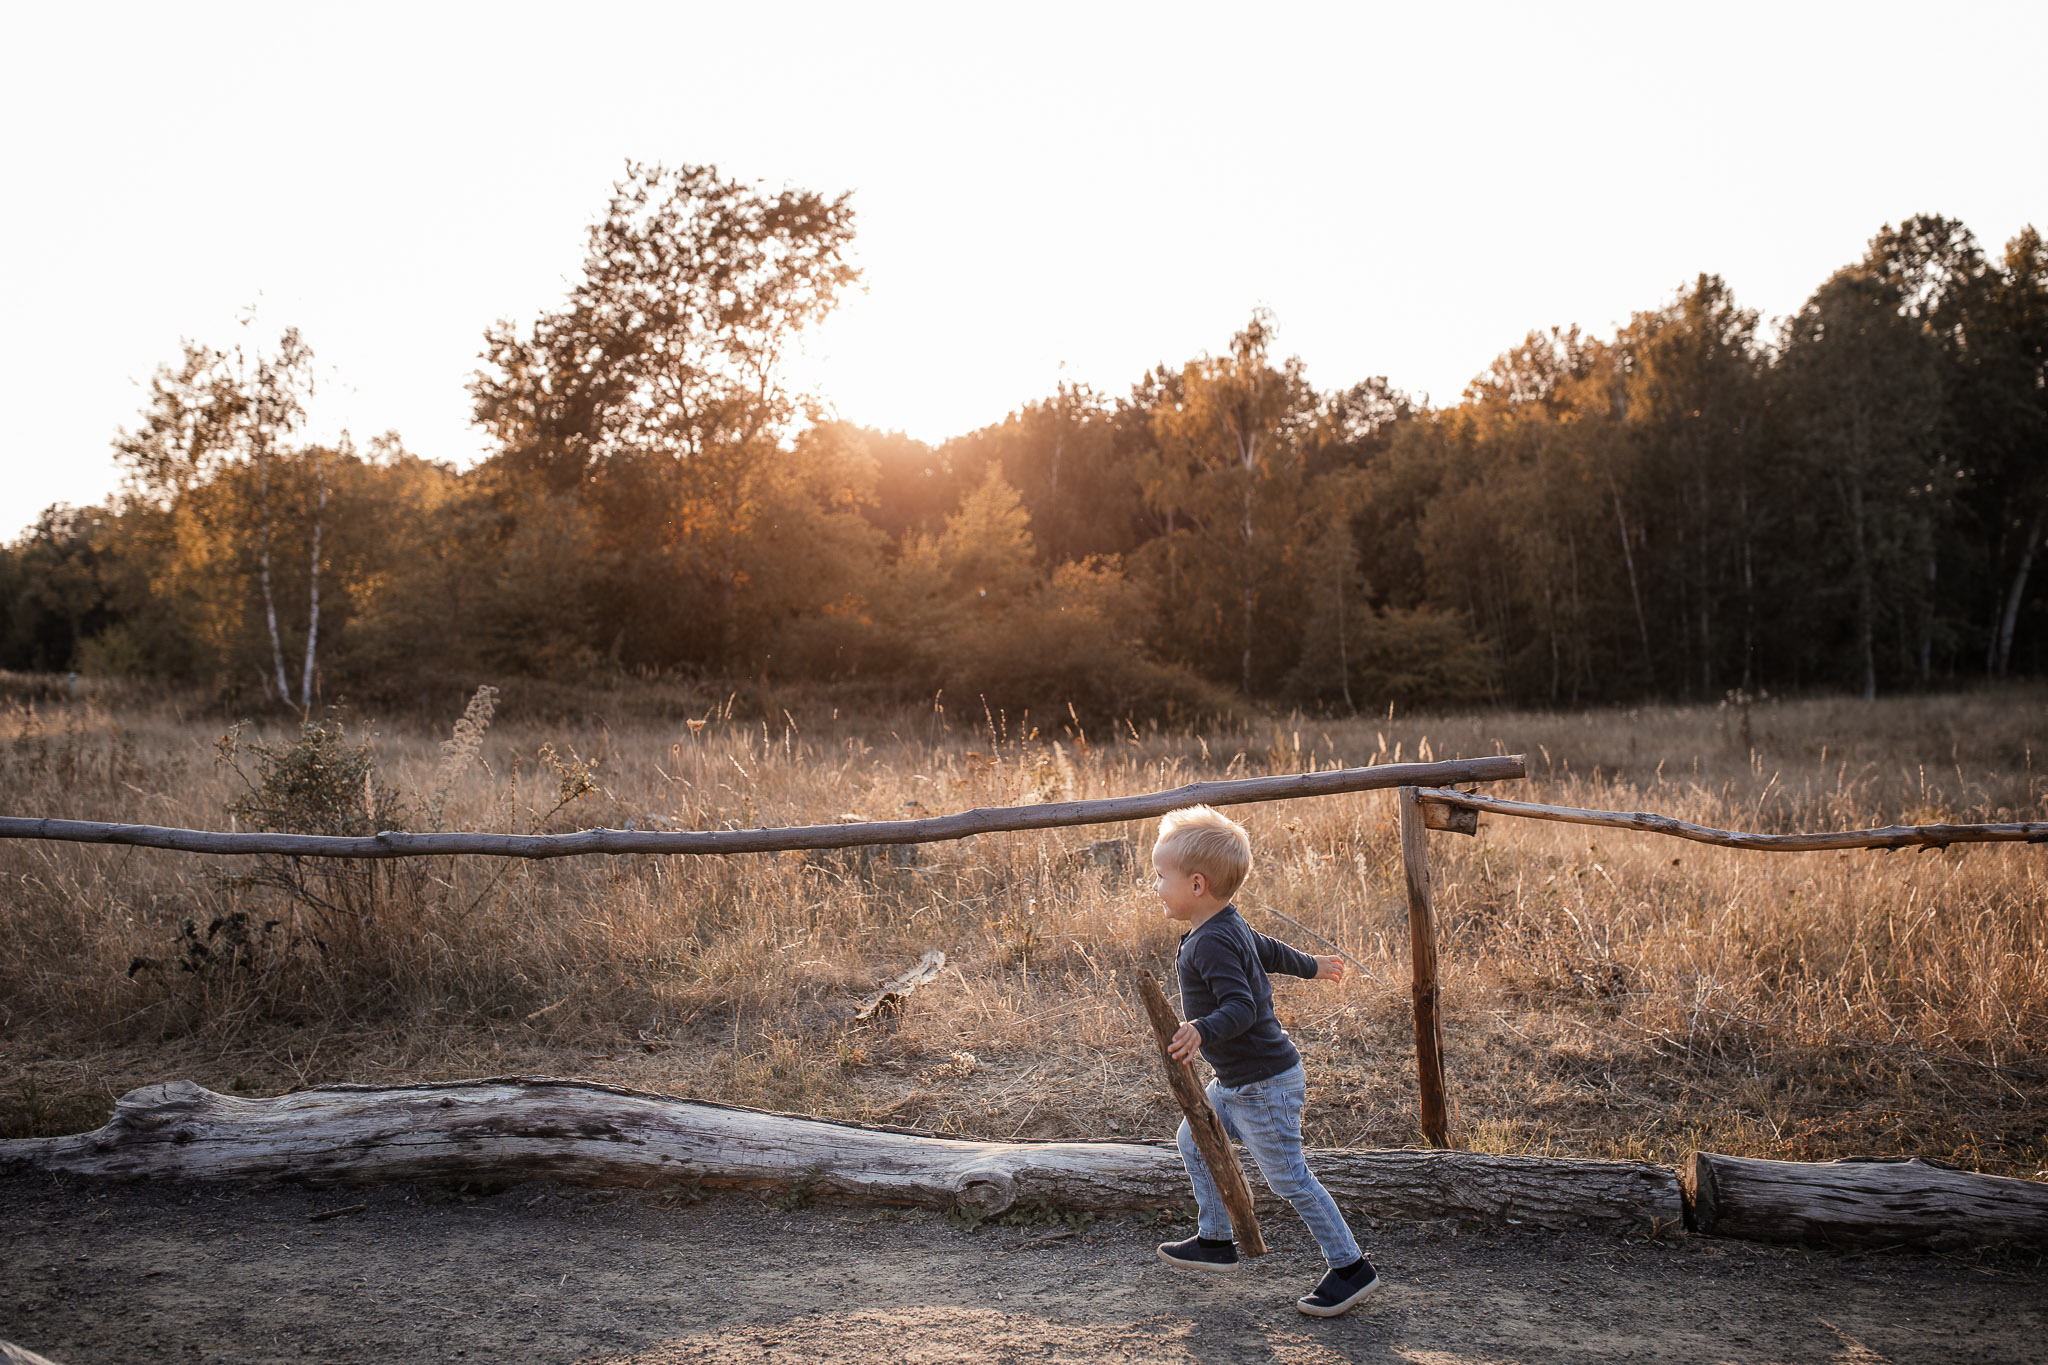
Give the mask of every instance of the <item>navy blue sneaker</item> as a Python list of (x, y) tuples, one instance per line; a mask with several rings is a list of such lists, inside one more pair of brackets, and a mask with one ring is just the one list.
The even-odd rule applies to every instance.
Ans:
[(1335, 1317), (1348, 1311), (1369, 1294), (1380, 1288), (1381, 1282), (1370, 1262), (1363, 1257), (1353, 1265), (1342, 1269), (1331, 1268), (1311, 1293), (1297, 1301), (1298, 1308), (1305, 1314), (1321, 1317)]
[(1158, 1256), (1170, 1265), (1203, 1271), (1224, 1272), (1235, 1270), (1239, 1264), (1239, 1256), (1234, 1242), (1229, 1240), (1215, 1241), (1197, 1236), (1178, 1242), (1160, 1244), (1157, 1248)]

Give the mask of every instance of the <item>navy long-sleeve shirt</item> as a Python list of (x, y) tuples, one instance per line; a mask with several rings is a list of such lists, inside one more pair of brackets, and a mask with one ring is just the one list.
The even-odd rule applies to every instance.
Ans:
[(1300, 1061), (1299, 1054), (1277, 1019), (1273, 1007), (1269, 971), (1312, 979), (1319, 969), (1314, 957), (1252, 930), (1233, 906), (1227, 906), (1183, 937), (1177, 960), (1184, 1018), (1195, 1025), (1202, 1038), (1201, 1051), (1223, 1086), (1236, 1088), (1286, 1072)]

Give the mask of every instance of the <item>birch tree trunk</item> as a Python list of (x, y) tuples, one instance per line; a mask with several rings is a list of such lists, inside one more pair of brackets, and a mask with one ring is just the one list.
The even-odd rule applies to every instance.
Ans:
[(1753, 541), (1746, 472), (1738, 483), (1738, 514), (1740, 526), (1740, 555), (1743, 592), (1743, 656), (1741, 690), (1747, 693), (1754, 689), (1755, 627), (1755, 588), (1752, 546)]
[(273, 592), (271, 554), (274, 524), (270, 493), (268, 438), (260, 430), (256, 437), (255, 457), (259, 476), (259, 513), (261, 522), (259, 548), (259, 579), (269, 638), (272, 649), (275, 683), (280, 701), (287, 705), (292, 703), (292, 694), (282, 657), (281, 643)]
[(1654, 679), (1654, 667), (1646, 618), (1642, 602), (1636, 565), (1622, 501), (1616, 484), (1610, 474), (1608, 481), (1616, 512), (1634, 611), (1648, 676)]
[(1255, 567), (1253, 562), (1255, 487), (1257, 459), (1257, 439), (1239, 432), (1238, 437), (1244, 480), (1242, 527), (1243, 557), (1241, 563), (1242, 585), (1243, 648), (1241, 666), (1241, 683), (1244, 697), (1252, 697), (1252, 663), (1255, 634)]
[(1860, 469), (1852, 472), (1847, 491), (1851, 523), (1853, 566), (1856, 581), (1858, 648), (1864, 676), (1862, 694), (1864, 701), (1875, 701), (1877, 690), (1874, 656), (1875, 606), (1874, 571), (1870, 561), (1865, 500)]
[(1348, 527), (1343, 530), (1344, 539), (1342, 552), (1339, 557), (1336, 584), (1335, 616), (1341, 691), (1348, 712), (1356, 716), (1357, 710), (1349, 684), (1348, 663), (1348, 650), (1345, 633), (1344, 605), (1345, 591), (1350, 571), (1352, 554)]
[(2008, 675), (2011, 652), (2017, 619), (2034, 557), (2041, 539), (2043, 516), (2037, 509), (2030, 523), (2012, 586), (2000, 619), (1996, 639), (1996, 659), (1995, 676), (2003, 678)]
[(318, 487), (318, 496), (311, 537), (309, 608), (309, 620), (300, 693), (300, 709), (310, 714), (320, 616), (320, 582), (322, 537), (324, 514), (328, 499), (328, 485), (323, 456), (316, 447), (314, 455)]

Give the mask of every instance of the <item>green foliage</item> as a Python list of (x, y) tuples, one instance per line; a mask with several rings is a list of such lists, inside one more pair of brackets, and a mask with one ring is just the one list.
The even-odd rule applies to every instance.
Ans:
[[(241, 780), (243, 791), (225, 804), (226, 813), (240, 826), (263, 832), (359, 837), (405, 826), (407, 811), (396, 790), (379, 782), (368, 744), (350, 744), (340, 721), (303, 722), (296, 740), (284, 743), (244, 742), (237, 724), (217, 742), (216, 760)], [(311, 911), (323, 928), (311, 939), (322, 951), (357, 956), (380, 934), (378, 919), (396, 886), (415, 885), (423, 874), (419, 868), (380, 869), (378, 862), (266, 856), (254, 862), (254, 870), (222, 878), (225, 889), (239, 896), (270, 890), (281, 893), (291, 906)]]
[(777, 1208), (786, 1211), (794, 1211), (809, 1207), (816, 1195), (822, 1171), (821, 1167), (814, 1166), (807, 1169), (792, 1180), (789, 1187), (774, 1202)]
[[(457, 869), (446, 862), (264, 855), (211, 873), (210, 914), (184, 915), (169, 943), (149, 946), (129, 961), (127, 976), (147, 1001), (171, 1005), (192, 1019), (298, 1015), (338, 998), (378, 1002), (396, 978), (437, 971), (451, 943), (488, 930), (477, 910), (491, 901), (513, 863)], [(352, 838), (412, 826), (416, 814), (438, 829), (461, 817), (450, 810), (462, 776), (481, 761), (484, 740), (496, 711), (498, 689), (478, 687), (443, 745), (430, 785), (406, 798), (382, 780), (370, 744), (352, 738), (338, 720), (306, 722), (288, 740), (249, 740), (239, 724), (218, 738), (216, 758), (242, 788), (223, 807), (232, 824), (243, 830)], [(541, 832), (570, 804), (597, 791), (595, 762), (545, 744), (501, 779), (492, 774), (492, 824)], [(161, 786), (170, 778), (135, 763), (130, 739), (117, 730), (104, 764), (83, 762), (62, 745), (45, 754), (39, 740), (21, 739), (0, 754), (10, 768), (60, 781), (69, 775), (107, 787), (127, 777)]]
[(101, 1098), (61, 1089), (54, 1095), (39, 1082), (35, 1066), (33, 1062), (21, 1071), (11, 1094), (0, 1092), (0, 1139), (47, 1137), (91, 1131), (106, 1122), (112, 1110), (112, 1097)]
[(17, 543), (0, 554), (0, 666), (29, 671), (57, 671), (73, 667), (94, 636), (114, 626), (121, 617), (110, 590), (120, 541), (116, 518), (102, 508), (75, 509), (59, 505), (48, 509)]
[(1906, 312), (1895, 281), (1868, 265), (1837, 271), (1788, 325), (1777, 382), (1791, 404), (1791, 454), (1809, 476), (1809, 487), (1825, 501), (1808, 509), (1811, 544), (1821, 551), (1819, 593), (1851, 626), (1850, 661), (1866, 698), (1877, 694), (1882, 616), (1902, 610), (1914, 617), (1923, 615), (1932, 543), (1952, 518), (1958, 473), (1949, 460), (1938, 343), (1928, 330)]
[(279, 934), (284, 921), (274, 918), (262, 918), (245, 910), (234, 910), (214, 917), (202, 934), (194, 918), (183, 918), (166, 958), (135, 957), (126, 972), (130, 979), (145, 971), (159, 971), (167, 967), (198, 977), (273, 970), (281, 965), (286, 955), (299, 945), (289, 934)]
[(1094, 726), (1134, 714), (1186, 721), (1231, 710), (1231, 699), (1184, 668), (1156, 660), (1143, 639), (1148, 615), (1144, 590), (1127, 579), (1118, 561), (1100, 557), (1058, 565), (1048, 576), (1038, 571), (1029, 515), (1016, 491), (993, 466), (936, 537), (915, 537), (906, 547), (885, 590), (881, 614), (902, 624), (893, 652), (898, 661), (916, 660), (916, 672), (953, 696), (977, 699), (983, 706), (1020, 717), (1031, 708)]
[[(405, 826), (405, 807), (396, 790), (378, 782), (369, 744), (349, 744), (341, 721), (304, 722), (296, 739), (288, 743), (244, 742), (240, 725), (232, 727), (217, 743), (216, 762), (232, 769), (245, 790), (226, 804), (226, 813), (243, 827), (266, 832), (358, 837)], [(253, 775), (243, 767), (244, 756), (255, 765)]]

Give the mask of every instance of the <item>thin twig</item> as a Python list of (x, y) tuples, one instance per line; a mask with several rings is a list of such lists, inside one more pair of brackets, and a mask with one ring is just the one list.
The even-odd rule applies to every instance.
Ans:
[(1329, 947), (1338, 955), (1368, 974), (1373, 974), (1372, 969), (1328, 938), (1289, 916), (1262, 902), (1247, 902), (1263, 912), (1274, 916)]
[(361, 1203), (353, 1205), (307, 1214), (307, 1221), (312, 1222), (323, 1221), (364, 1212), (368, 1209), (368, 1204)]

